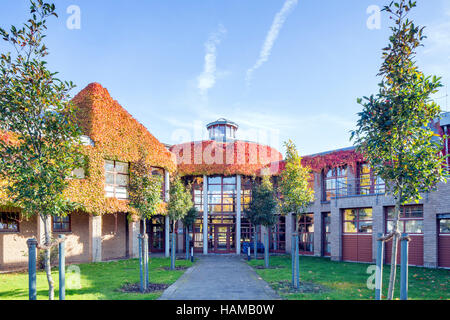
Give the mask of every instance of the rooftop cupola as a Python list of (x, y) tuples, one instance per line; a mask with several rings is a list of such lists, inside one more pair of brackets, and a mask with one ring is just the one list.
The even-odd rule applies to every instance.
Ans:
[(236, 131), (238, 128), (238, 124), (223, 118), (221, 118), (209, 124), (208, 123), (207, 127), (209, 134), (209, 139), (214, 141), (221, 142), (234, 141), (236, 138)]

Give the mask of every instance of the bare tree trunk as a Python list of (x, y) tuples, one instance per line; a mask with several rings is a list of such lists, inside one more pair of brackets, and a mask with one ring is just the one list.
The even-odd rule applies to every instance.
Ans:
[[(51, 248), (47, 248), (45, 251), (45, 270), (47, 277), (49, 288), (49, 300), (54, 300), (54, 282), (52, 278), (51, 271)], [(41, 215), (41, 217), (44, 223), (45, 246), (50, 246), (51, 242), (50, 230), (48, 230), (48, 225), (47, 220), (48, 222), (49, 216), (47, 215)]]
[(393, 229), (392, 231), (394, 235), (392, 242), (391, 266), (388, 293), (387, 300), (393, 300), (394, 293), (395, 289), (395, 283), (397, 267), (397, 256), (399, 235), (398, 230), (399, 219), (402, 194), (401, 195), (401, 191), (395, 206), (394, 216)]

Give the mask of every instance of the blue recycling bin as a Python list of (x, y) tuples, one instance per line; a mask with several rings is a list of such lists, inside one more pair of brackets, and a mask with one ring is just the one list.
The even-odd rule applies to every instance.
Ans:
[[(250, 246), (250, 252), (253, 253), (254, 253), (254, 243), (252, 242), (243, 242), (241, 247), (241, 251), (243, 254), (247, 254), (248, 253), (248, 249)], [(257, 242), (257, 252), (262, 253), (264, 252), (264, 244), (260, 242)]]

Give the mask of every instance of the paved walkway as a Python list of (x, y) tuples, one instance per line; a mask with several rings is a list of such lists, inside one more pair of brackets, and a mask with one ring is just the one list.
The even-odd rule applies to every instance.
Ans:
[(276, 293), (265, 281), (261, 279), (251, 267), (246, 264), (242, 257), (229, 255), (209, 255), (207, 256), (201, 256), (195, 265), (186, 271), (175, 283), (165, 290), (160, 299), (163, 300), (269, 300), (280, 299)]

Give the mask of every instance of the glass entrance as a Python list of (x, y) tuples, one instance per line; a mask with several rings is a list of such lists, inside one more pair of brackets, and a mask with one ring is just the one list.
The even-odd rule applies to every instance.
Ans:
[(214, 253), (229, 253), (233, 251), (233, 244), (232, 246), (233, 241), (232, 226), (230, 225), (213, 225), (213, 244), (212, 248)]

